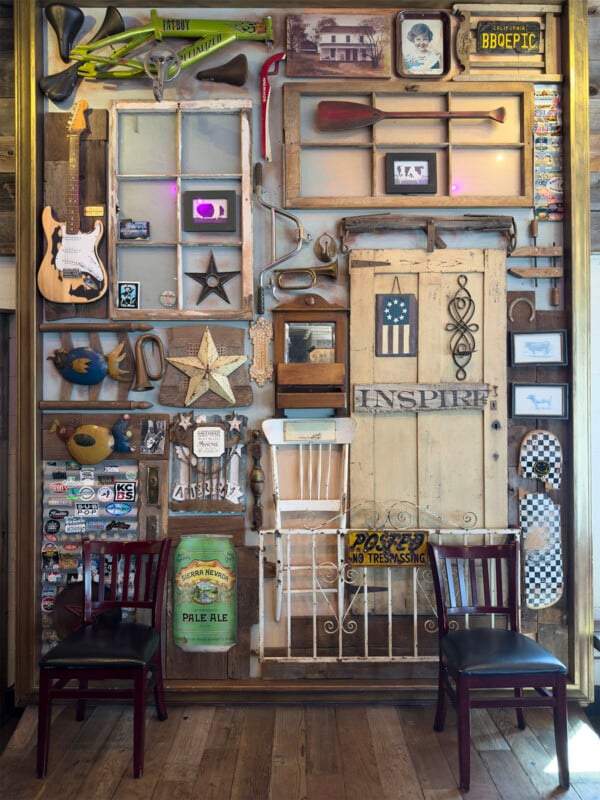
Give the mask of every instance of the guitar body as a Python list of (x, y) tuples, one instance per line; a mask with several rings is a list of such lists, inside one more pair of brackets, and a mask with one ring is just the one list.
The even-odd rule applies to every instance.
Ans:
[(62, 303), (88, 303), (98, 300), (106, 293), (108, 284), (106, 271), (98, 256), (97, 248), (103, 234), (104, 226), (100, 220), (95, 221), (93, 230), (85, 233), (80, 232), (73, 234), (67, 233), (67, 225), (55, 219), (50, 207), (46, 206), (42, 213), (42, 222), (45, 238), (45, 252), (38, 271), (37, 280), (39, 291), (47, 301)]

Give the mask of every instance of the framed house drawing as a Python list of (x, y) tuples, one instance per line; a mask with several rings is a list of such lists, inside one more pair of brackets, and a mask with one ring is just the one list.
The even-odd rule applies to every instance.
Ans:
[(391, 21), (389, 15), (362, 12), (349, 14), (305, 14), (288, 16), (286, 22), (287, 49), (286, 54), (286, 73), (288, 77), (371, 78), (391, 78)]

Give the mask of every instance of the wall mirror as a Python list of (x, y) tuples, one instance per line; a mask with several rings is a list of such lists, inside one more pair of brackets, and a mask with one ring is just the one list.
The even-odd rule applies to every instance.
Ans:
[(284, 414), (286, 409), (304, 408), (335, 409), (337, 414), (348, 414), (347, 344), (348, 324), (348, 309), (327, 302), (320, 296), (308, 293), (288, 303), (273, 308), (273, 329), (275, 376), (275, 402), (277, 413)]
[(286, 346), (285, 363), (335, 363), (335, 322), (286, 322), (285, 327)]

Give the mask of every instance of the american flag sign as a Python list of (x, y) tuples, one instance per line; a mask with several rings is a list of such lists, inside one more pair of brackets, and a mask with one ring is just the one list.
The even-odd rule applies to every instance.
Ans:
[(417, 300), (414, 294), (376, 294), (376, 356), (408, 357), (417, 355)]

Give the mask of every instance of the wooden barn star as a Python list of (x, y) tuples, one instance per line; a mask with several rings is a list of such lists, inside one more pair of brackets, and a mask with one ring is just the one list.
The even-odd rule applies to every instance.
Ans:
[(190, 357), (174, 357), (165, 359), (172, 365), (190, 378), (186, 395), (183, 405), (189, 406), (210, 390), (231, 404), (235, 404), (235, 397), (228, 376), (245, 363), (249, 357), (245, 355), (226, 355), (220, 356), (209, 329), (206, 328), (196, 356)]
[(202, 285), (202, 289), (196, 304), (198, 305), (210, 294), (215, 293), (230, 305), (230, 301), (224, 288), (224, 284), (240, 273), (236, 271), (218, 272), (213, 252), (211, 251), (208, 267), (205, 273), (186, 273), (184, 274)]

